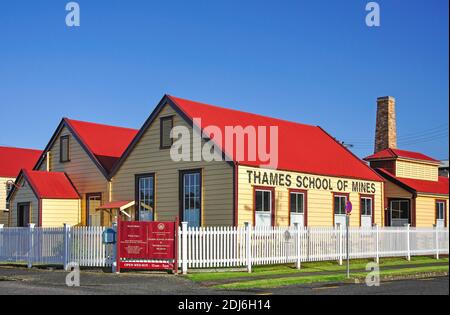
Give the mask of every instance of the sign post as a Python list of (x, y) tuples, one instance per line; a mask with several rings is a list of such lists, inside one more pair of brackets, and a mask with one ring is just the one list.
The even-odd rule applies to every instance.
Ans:
[(346, 204), (345, 211), (346, 209), (346, 246), (347, 266), (347, 277), (349, 280), (350, 276), (350, 255), (349, 250), (350, 252), (349, 244), (350, 246), (349, 233), (350, 217), (352, 210), (352, 204), (350, 200), (348, 200)]

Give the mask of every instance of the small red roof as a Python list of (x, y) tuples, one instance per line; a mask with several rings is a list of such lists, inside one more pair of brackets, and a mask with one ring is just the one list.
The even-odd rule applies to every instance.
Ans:
[[(215, 126), (219, 127), (224, 138), (226, 126), (240, 126), (244, 128), (248, 126), (258, 127), (262, 126), (268, 129), (272, 126), (278, 127), (278, 164), (277, 169), (281, 170), (302, 172), (312, 174), (354, 178), (367, 180), (382, 181), (380, 176), (352, 153), (328, 134), (321, 127), (296, 123), (239, 111), (200, 103), (171, 96), (167, 96), (189, 119), (200, 118), (202, 123), (202, 129), (207, 126)], [(223, 148), (223, 144), (217, 143), (221, 150), (235, 161), (243, 165), (258, 167), (267, 163), (260, 160), (252, 161), (248, 159), (246, 150), (245, 159), (238, 161), (234, 152), (228, 152)], [(246, 140), (245, 146), (249, 144)]]
[(0, 177), (12, 178), (16, 178), (22, 168), (33, 168), (36, 163), (40, 157), (43, 151), (37, 150), (8, 147), (0, 147)]
[(79, 199), (80, 197), (74, 187), (65, 173), (60, 172), (56, 172), (34, 171), (24, 169), (22, 172), (28, 182), (39, 199)]
[(104, 168), (109, 173), (114, 165), (124, 152), (139, 131), (134, 129), (92, 123), (65, 118), (66, 123), (72, 128), (78, 137), (97, 159)]
[(394, 158), (392, 159), (400, 158), (404, 158), (424, 161), (436, 163), (440, 163), (440, 162), (428, 156), (421, 153), (416, 152), (397, 149), (388, 148), (388, 149), (383, 150), (376, 153), (365, 158), (363, 159), (367, 161), (381, 159), (385, 159)]
[(445, 177), (439, 176), (438, 181), (432, 181), (413, 179), (397, 177), (385, 169), (380, 168), (376, 170), (378, 171), (387, 178), (398, 182), (401, 184), (406, 186), (415, 192), (420, 193), (447, 195), (449, 194), (449, 178)]
[(106, 210), (111, 209), (121, 209), (121, 208), (129, 205), (130, 207), (134, 205), (134, 201), (111, 201), (113, 202), (108, 202), (104, 204), (97, 208), (98, 209)]

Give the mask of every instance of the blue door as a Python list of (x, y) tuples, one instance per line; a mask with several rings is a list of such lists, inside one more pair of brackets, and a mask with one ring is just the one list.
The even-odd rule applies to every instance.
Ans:
[(201, 224), (201, 208), (202, 204), (201, 191), (201, 171), (188, 171), (182, 173), (182, 211), (183, 221), (188, 223), (188, 226), (193, 227), (199, 227)]

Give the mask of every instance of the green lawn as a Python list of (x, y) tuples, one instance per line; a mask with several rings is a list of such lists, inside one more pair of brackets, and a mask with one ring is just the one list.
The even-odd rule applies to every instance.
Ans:
[[(302, 263), (302, 270), (298, 270), (292, 265), (261, 266), (253, 268), (253, 272), (250, 274), (247, 272), (219, 272), (197, 273), (189, 274), (187, 277), (191, 280), (196, 282), (213, 281), (218, 281), (226, 279), (241, 278), (259, 276), (290, 275), (314, 272), (335, 271), (345, 271), (346, 269), (345, 262), (343, 266), (339, 266), (337, 262), (332, 261), (328, 262)], [(410, 265), (449, 262), (448, 258), (444, 258), (437, 260), (431, 257), (412, 257), (410, 262), (403, 258), (388, 258), (380, 259), (380, 267), (387, 266)], [(368, 262), (373, 262), (373, 260), (367, 259), (361, 259), (359, 260), (352, 260), (350, 265), (352, 270), (365, 269)]]
[[(222, 289), (244, 289), (267, 288), (274, 288), (278, 287), (298, 284), (302, 284), (324, 282), (341, 282), (347, 280), (345, 273), (340, 274), (324, 275), (310, 276), (268, 279), (255, 280), (231, 283), (214, 286), (215, 288)], [(393, 276), (401, 276), (435, 272), (448, 272), (448, 266), (427, 266), (429, 267), (407, 268), (395, 270), (380, 271), (380, 277)], [(351, 279), (364, 279), (368, 275), (365, 273), (356, 273), (351, 275)]]

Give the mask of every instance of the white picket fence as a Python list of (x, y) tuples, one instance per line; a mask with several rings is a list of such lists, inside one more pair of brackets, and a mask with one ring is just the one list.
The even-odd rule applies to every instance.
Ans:
[[(188, 269), (244, 267), (251, 271), (252, 266), (295, 263), (299, 268), (302, 262), (325, 261), (337, 261), (341, 263), (345, 259), (347, 238), (345, 229), (335, 228), (316, 228), (274, 227), (260, 228), (247, 225), (243, 227), (217, 227), (189, 228), (184, 222), (179, 230), (178, 248), (179, 266), (185, 274)], [(61, 265), (66, 266), (70, 263), (76, 263), (80, 266), (89, 267), (112, 267), (115, 262), (115, 246), (103, 244), (102, 237), (105, 227), (72, 227), (60, 228), (0, 228), (0, 263), (25, 263), (30, 267), (34, 265)], [(400, 257), (409, 258), (416, 255), (449, 255), (449, 229), (394, 227), (374, 227), (372, 228), (349, 228), (349, 251), (351, 259), (363, 258)]]
[(107, 267), (112, 266), (114, 259), (114, 247), (102, 244), (102, 235), (105, 227), (70, 227), (66, 226), (61, 228), (0, 228), (0, 263), (25, 263), (30, 267), (34, 265), (61, 265), (66, 266), (70, 263), (75, 263), (83, 267)]
[[(179, 231), (179, 262), (184, 273), (189, 269), (209, 268), (244, 267), (251, 271), (251, 266), (292, 263), (296, 263), (299, 267), (302, 262), (325, 261), (337, 261), (341, 263), (345, 259), (347, 241), (346, 230), (341, 228), (320, 228), (312, 227), (308, 228), (282, 227), (220, 227), (190, 228), (183, 224)], [(349, 228), (349, 255), (351, 259), (370, 258), (377, 260), (382, 257), (404, 257), (409, 260), (411, 256), (424, 255), (449, 255), (449, 229), (397, 227), (374, 227), (372, 228)]]

